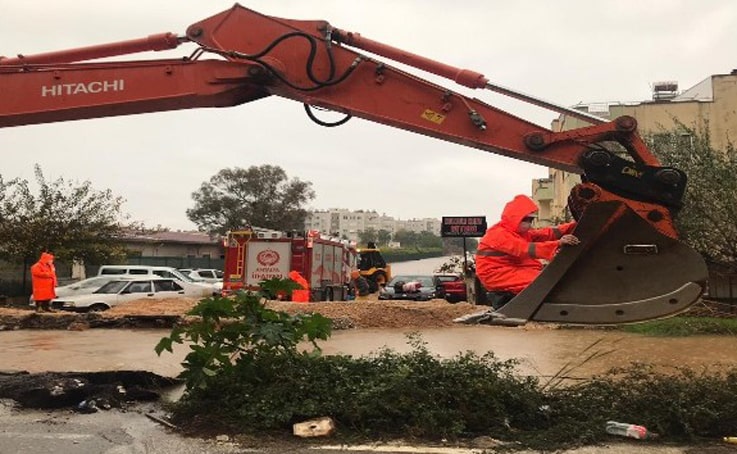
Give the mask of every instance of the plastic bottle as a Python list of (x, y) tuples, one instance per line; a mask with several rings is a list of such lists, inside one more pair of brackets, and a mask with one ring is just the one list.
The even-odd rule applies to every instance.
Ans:
[(616, 422), (617, 421), (607, 421), (606, 426), (606, 432), (610, 434), (628, 437), (638, 439), (644, 439), (653, 438), (654, 434), (650, 432), (643, 426), (632, 424)]
[(737, 444), (737, 437), (731, 436), (733, 437), (725, 437), (723, 438), (724, 442), (732, 444)]

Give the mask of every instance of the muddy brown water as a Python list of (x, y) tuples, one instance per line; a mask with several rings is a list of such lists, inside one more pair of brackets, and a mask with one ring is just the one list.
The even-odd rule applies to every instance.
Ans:
[[(737, 337), (719, 336), (695, 336), (683, 338), (651, 337), (620, 332), (582, 329), (513, 328), (485, 326), (459, 326), (448, 328), (426, 329), (418, 331), (430, 351), (447, 359), (469, 349), (482, 354), (492, 350), (499, 359), (519, 359), (518, 373), (545, 377), (555, 375), (565, 368), (573, 368), (564, 375), (582, 378), (604, 372), (614, 366), (624, 366), (634, 361), (649, 363), (666, 370), (678, 366), (686, 366), (697, 369), (721, 369), (737, 367)], [(168, 334), (167, 330), (92, 329), (84, 331), (49, 331), (25, 330), (0, 332), (0, 370), (64, 371), (146, 370), (166, 376), (176, 376), (181, 370), (181, 362), (189, 349), (178, 345), (172, 354), (166, 352), (159, 358), (153, 349), (160, 338)], [(410, 351), (407, 335), (410, 331), (398, 329), (359, 329), (334, 332), (332, 337), (321, 345), (325, 354), (368, 355), (386, 346), (400, 352)], [(584, 360), (593, 352), (603, 353), (600, 358), (589, 361)]]

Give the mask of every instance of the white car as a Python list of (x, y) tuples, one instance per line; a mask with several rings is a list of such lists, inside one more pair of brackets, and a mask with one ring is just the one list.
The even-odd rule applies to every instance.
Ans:
[[(55, 291), (57, 298), (69, 296), (73, 295), (88, 294), (92, 293), (100, 288), (112, 280), (118, 280), (127, 279), (127, 277), (121, 276), (96, 276), (81, 280), (67, 285), (56, 287)], [(29, 299), (29, 303), (31, 306), (35, 306), (35, 301), (32, 294)]]
[(158, 300), (170, 298), (185, 297), (202, 298), (202, 291), (200, 286), (168, 278), (160, 278), (155, 276), (142, 278), (126, 278), (112, 280), (91, 294), (73, 295), (54, 299), (51, 303), (53, 308), (74, 311), (90, 311), (94, 312), (107, 310), (112, 307), (128, 301), (144, 299)]
[(215, 283), (222, 282), (224, 274), (221, 270), (215, 269), (180, 269), (183, 273), (194, 279), (196, 281), (200, 282)]
[(179, 281), (186, 285), (187, 283), (198, 286), (203, 297), (212, 296), (220, 294), (220, 290), (210, 283), (194, 279), (189, 275), (178, 270), (172, 267), (143, 265), (102, 265), (98, 271), (98, 276), (110, 276), (122, 278), (125, 277), (141, 278), (154, 277), (171, 278)]

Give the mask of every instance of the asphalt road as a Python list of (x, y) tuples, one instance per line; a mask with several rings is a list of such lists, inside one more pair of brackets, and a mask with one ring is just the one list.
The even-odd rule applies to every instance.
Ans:
[[(82, 414), (67, 410), (45, 411), (15, 409), (11, 401), (0, 401), (0, 454), (181, 454), (224, 454), (247, 453), (280, 454), (331, 454), (336, 453), (369, 454), (385, 453), (390, 454), (410, 453), (423, 454), (490, 454), (496, 451), (492, 448), (463, 448), (393, 444), (355, 445), (351, 446), (336, 444), (334, 440), (327, 439), (301, 443), (297, 441), (280, 444), (269, 443), (265, 447), (255, 439), (239, 444), (224, 436), (209, 439), (189, 438), (182, 436), (172, 429), (146, 416), (148, 412), (158, 417), (164, 416), (157, 404), (140, 404), (126, 411), (111, 410), (90, 414)], [(716, 454), (736, 452), (732, 445), (722, 445), (691, 447), (655, 446), (636, 441), (622, 441), (611, 445), (586, 447), (565, 451), (565, 454)], [(529, 454), (533, 451), (525, 451), (521, 454)]]
[(170, 454), (199, 454), (203, 453), (224, 454), (250, 452), (230, 443), (219, 443), (214, 440), (205, 440), (185, 438), (161, 424), (147, 417), (145, 413), (156, 408), (142, 405), (131, 411), (106, 411), (90, 414), (82, 414), (67, 410), (44, 411), (34, 410), (15, 410), (11, 401), (3, 401), (0, 405), (0, 453), (5, 454), (27, 453), (31, 454), (103, 454), (153, 453)]

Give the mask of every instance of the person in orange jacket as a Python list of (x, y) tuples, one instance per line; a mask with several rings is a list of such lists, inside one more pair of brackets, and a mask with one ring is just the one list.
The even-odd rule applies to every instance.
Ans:
[(487, 297), (494, 309), (499, 309), (530, 284), (541, 273), (543, 265), (540, 260), (551, 260), (560, 246), (574, 246), (580, 243), (578, 238), (570, 233), (575, 229), (576, 222), (567, 223), (552, 227), (533, 229), (532, 225), (538, 209), (534, 201), (525, 195), (516, 195), (514, 199), (506, 204), (502, 212), (501, 221), (489, 228), (481, 239), (477, 251), (475, 264), (477, 277), (487, 292)]
[(288, 273), (288, 277), (292, 280), (298, 284), (303, 288), (300, 290), (292, 290), (292, 302), (309, 302), (310, 298), (309, 283), (298, 271), (293, 270)]
[(55, 289), (57, 286), (57, 279), (54, 264), (54, 256), (47, 252), (43, 252), (37, 262), (30, 267), (31, 273), (33, 297), (35, 303), (37, 312), (53, 312), (50, 306), (50, 301), (56, 297)]

